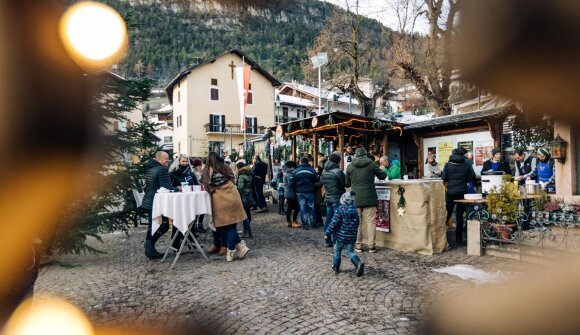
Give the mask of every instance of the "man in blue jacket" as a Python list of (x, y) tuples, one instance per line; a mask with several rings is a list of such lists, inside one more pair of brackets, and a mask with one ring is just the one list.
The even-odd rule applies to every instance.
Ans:
[(300, 209), (300, 215), (303, 229), (310, 229), (310, 226), (314, 227), (316, 223), (315, 218), (314, 200), (315, 186), (319, 181), (319, 177), (317, 173), (309, 164), (309, 160), (307, 157), (303, 157), (300, 162), (301, 163), (297, 169), (293, 173), (292, 186), (296, 193)]

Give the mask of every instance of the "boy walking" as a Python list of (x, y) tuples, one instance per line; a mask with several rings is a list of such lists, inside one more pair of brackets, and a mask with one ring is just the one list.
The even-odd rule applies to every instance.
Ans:
[(347, 253), (356, 269), (356, 273), (357, 277), (362, 276), (364, 272), (364, 264), (354, 251), (354, 245), (356, 241), (359, 224), (359, 218), (357, 210), (354, 204), (354, 197), (355, 193), (351, 192), (342, 194), (340, 200), (340, 204), (335, 210), (333, 218), (325, 232), (325, 240), (331, 236), (336, 236), (332, 269), (337, 275), (340, 271), (341, 255), (343, 248), (346, 248)]

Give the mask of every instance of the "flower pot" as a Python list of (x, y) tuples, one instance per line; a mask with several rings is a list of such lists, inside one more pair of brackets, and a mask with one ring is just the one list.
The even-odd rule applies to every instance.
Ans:
[(497, 234), (497, 238), (503, 240), (510, 240), (511, 234), (510, 230), (514, 230), (512, 229), (516, 227), (516, 224), (511, 223), (513, 224), (501, 224), (495, 225), (494, 224), (493, 229)]

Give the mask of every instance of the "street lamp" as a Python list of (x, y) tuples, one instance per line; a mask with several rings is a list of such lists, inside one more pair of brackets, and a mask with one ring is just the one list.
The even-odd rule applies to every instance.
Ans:
[(321, 95), (322, 97), (321, 88), (321, 81), (322, 83), (321, 74), (321, 67), (326, 64), (328, 63), (328, 54), (326, 53), (318, 53), (317, 55), (311, 58), (312, 63), (314, 68), (318, 68), (319, 90), (318, 112), (318, 115), (321, 115)]

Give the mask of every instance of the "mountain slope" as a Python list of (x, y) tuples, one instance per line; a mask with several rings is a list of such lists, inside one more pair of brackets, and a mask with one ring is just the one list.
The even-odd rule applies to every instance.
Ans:
[[(256, 0), (119, 0), (103, 0), (108, 4), (117, 9), (123, 16), (128, 17), (131, 27), (129, 52), (125, 60), (119, 66), (116, 71), (128, 77), (148, 76), (154, 79), (158, 86), (163, 86), (181, 70), (204, 60), (218, 55), (229, 49), (236, 48), (242, 50), (280, 80), (303, 79), (300, 63), (307, 59), (306, 50), (311, 45), (335, 7), (325, 2), (310, 0), (288, 0), (284, 1)], [(372, 31), (380, 35), (382, 27), (376, 20), (366, 20)]]

